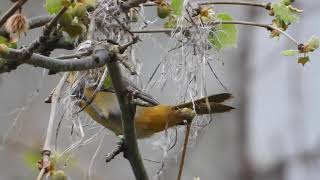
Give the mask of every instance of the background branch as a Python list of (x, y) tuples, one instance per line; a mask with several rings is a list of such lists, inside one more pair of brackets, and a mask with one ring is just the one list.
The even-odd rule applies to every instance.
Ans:
[(47, 131), (46, 137), (42, 152), (42, 159), (41, 166), (42, 166), (39, 174), (37, 178), (37, 180), (41, 180), (45, 174), (47, 172), (50, 165), (51, 145), (51, 141), (53, 133), (53, 123), (56, 115), (58, 102), (59, 102), (61, 91), (63, 87), (63, 86), (67, 79), (69, 75), (68, 71), (67, 73), (65, 73), (59, 82), (54, 91), (52, 97), (52, 102), (50, 116)]

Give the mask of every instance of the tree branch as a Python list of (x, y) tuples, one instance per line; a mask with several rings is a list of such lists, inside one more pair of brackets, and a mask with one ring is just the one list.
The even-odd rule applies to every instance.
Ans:
[(112, 82), (117, 96), (121, 111), (122, 115), (122, 124), (124, 132), (124, 156), (128, 159), (130, 163), (136, 179), (141, 180), (148, 180), (148, 176), (143, 164), (143, 163), (138, 147), (134, 123), (135, 108), (132, 104), (130, 99), (128, 98), (126, 88), (123, 82), (121, 71), (119, 65), (117, 61), (107, 61), (107, 67), (109, 71)]
[[(106, 64), (106, 63), (110, 58), (109, 54), (106, 49), (102, 46), (97, 46), (94, 51), (93, 55), (89, 57), (85, 57), (80, 59), (75, 59), (61, 60), (41, 55), (34, 53), (28, 58), (28, 52), (24, 49), (19, 50), (8, 48), (2, 51), (0, 49), (0, 57), (5, 59), (0, 59), (0, 74), (5, 72), (9, 72), (13, 69), (22, 64), (27, 64), (48, 69), (54, 72), (75, 71), (87, 70), (96, 68), (101, 67)], [(9, 67), (13, 64), (14, 66)]]
[(142, 4), (147, 2), (147, 0), (129, 0), (127, 1), (121, 1), (120, 7), (121, 7), (124, 12), (126, 12), (131, 8), (135, 7), (139, 7), (141, 3)]
[(50, 34), (56, 26), (59, 19), (65, 13), (68, 8), (69, 7), (63, 6), (65, 7), (61, 8), (59, 12), (48, 22), (43, 30), (43, 31), (42, 35), (40, 35), (38, 40), (36, 40), (29, 46), (27, 50), (31, 54), (36, 50), (42, 45), (43, 45), (43, 49), (41, 53), (41, 54), (46, 53), (46, 51), (51, 49), (53, 48), (46, 48), (46, 44), (51, 40), (50, 35)]
[(23, 4), (27, 2), (27, 0), (20, 0), (16, 2), (15, 1), (15, 5), (14, 3), (10, 8), (11, 9), (6, 10), (8, 11), (2, 15), (0, 19), (0, 27), (2, 27), (4, 25), (8, 18), (10, 18), (17, 10), (21, 8)]

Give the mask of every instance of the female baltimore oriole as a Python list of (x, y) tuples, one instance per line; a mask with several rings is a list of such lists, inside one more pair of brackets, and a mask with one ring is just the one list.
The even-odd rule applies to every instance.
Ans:
[[(183, 124), (185, 118), (179, 114), (179, 110), (186, 108), (192, 110), (194, 110), (197, 115), (227, 112), (235, 108), (221, 103), (231, 98), (231, 94), (227, 93), (224, 93), (213, 95), (196, 100), (192, 102), (185, 103), (174, 106), (160, 104), (149, 95), (143, 92), (133, 85), (129, 80), (125, 79), (124, 82), (127, 86), (135, 91), (137, 91), (156, 106), (148, 107), (137, 106), (134, 120), (136, 130), (137, 138), (145, 138), (174, 126)], [(76, 95), (80, 98), (79, 104), (80, 108), (84, 108), (83, 110), (94, 120), (105, 127), (112, 131), (117, 135), (121, 135), (122, 133), (121, 113), (116, 95), (113, 90), (112, 87), (107, 89), (103, 88), (94, 95), (95, 87), (88, 87), (86, 88), (82, 87), (82, 89), (78, 89), (77, 93), (82, 92), (81, 95)]]

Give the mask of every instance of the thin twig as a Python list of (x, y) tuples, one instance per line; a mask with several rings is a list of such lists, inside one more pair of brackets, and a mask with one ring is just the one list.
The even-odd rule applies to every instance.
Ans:
[(170, 33), (175, 29), (152, 29), (154, 30), (150, 29), (148, 30), (131, 30), (131, 32), (136, 34), (143, 33), (141, 34), (146, 33)]
[(91, 160), (90, 165), (88, 171), (88, 176), (89, 180), (92, 180), (91, 175), (92, 177), (91, 172), (92, 168), (94, 164), (94, 160), (95, 160), (98, 154), (98, 151), (99, 153), (101, 147), (103, 143), (104, 138), (106, 134), (104, 132), (104, 134), (101, 138), (97, 148)]
[(126, 55), (124, 56), (119, 56), (121, 55), (117, 56), (118, 61), (128, 70), (129, 70), (131, 75), (137, 75), (137, 73), (134, 66), (130, 63), (127, 56)]
[(100, 80), (98, 85), (94, 91), (92, 96), (91, 96), (90, 100), (86, 101), (86, 104), (75, 114), (77, 114), (81, 112), (93, 102), (97, 94), (101, 89), (107, 77), (108, 73), (108, 68), (105, 68), (105, 69)]
[(56, 151), (57, 149), (58, 137), (61, 125), (64, 118), (65, 112), (66, 114), (66, 110), (65, 110), (62, 115), (59, 121), (56, 129), (55, 138), (55, 142), (54, 145)]
[(121, 8), (124, 12), (128, 12), (130, 8), (137, 7), (139, 7), (139, 5), (147, 2), (147, 0), (129, 0), (127, 1), (121, 1), (120, 8), (121, 6)]
[[(263, 24), (254, 22), (244, 21), (215, 21), (210, 24), (213, 25), (213, 26), (221, 24), (234, 24), (243, 25), (260, 27), (264, 28), (268, 30), (275, 30), (282, 34), (283, 35), (297, 46), (300, 44), (290, 35), (284, 31), (274, 26), (267, 24)], [(176, 30), (174, 29), (155, 29), (151, 30), (133, 30), (130, 32), (135, 33), (169, 33)]]
[(7, 20), (9, 18), (18, 10), (22, 7), (22, 5), (26, 3), (28, 1), (26, 0), (20, 0), (18, 1), (14, 3), (16, 4), (14, 4), (10, 7), (11, 8), (7, 10), (6, 13), (3, 14), (0, 19), (0, 27), (4, 26), (3, 25)]
[(229, 92), (227, 88), (226, 87), (222, 82), (213, 69), (210, 63), (207, 61), (207, 63), (212, 73), (216, 79), (226, 92)]
[(186, 152), (188, 143), (189, 137), (191, 126), (190, 122), (188, 122), (186, 126), (186, 131), (184, 141), (182, 153), (180, 161), (179, 171), (178, 173), (177, 180), (180, 180), (182, 175), (185, 159)]
[(50, 34), (52, 31), (54, 27), (56, 27), (58, 21), (66, 11), (69, 8), (66, 6), (64, 6), (46, 25), (41, 36), (40, 36), (38, 40), (36, 40), (32, 43), (30, 45), (27, 49), (30, 57), (34, 51), (42, 44), (48, 43), (47, 42), (50, 38)]
[(119, 51), (121, 54), (125, 52), (126, 49), (132, 45), (137, 43), (139, 39), (139, 37), (137, 36), (133, 36), (131, 41), (123, 45), (119, 46)]
[(283, 35), (291, 41), (296, 45), (298, 46), (299, 44), (293, 37), (284, 31), (276, 27), (271, 25), (258, 23), (254, 22), (244, 21), (216, 21), (212, 23), (212, 25), (227, 24), (235, 24), (242, 25), (253, 26), (266, 28), (268, 30), (275, 30), (282, 34)]
[(106, 155), (106, 163), (110, 162), (113, 159), (119, 154), (122, 152), (123, 152), (124, 146), (124, 138), (123, 136), (119, 136), (119, 140), (118, 138), (117, 144), (114, 150)]
[(95, 20), (96, 15), (96, 11), (94, 11), (91, 16), (90, 18), (91, 18), (89, 26), (87, 35), (87, 39), (92, 41), (94, 37), (94, 33), (96, 25), (95, 21), (96, 19)]
[(52, 96), (52, 102), (50, 115), (48, 124), (46, 137), (42, 152), (42, 155), (41, 170), (37, 178), (37, 180), (41, 180), (48, 169), (47, 169), (50, 165), (51, 145), (51, 141), (53, 133), (53, 123), (56, 115), (57, 109), (58, 104), (62, 88), (66, 81), (69, 74), (70, 73), (66, 72), (61, 79), (56, 87)]
[(239, 1), (208, 1), (204, 2), (200, 2), (196, 3), (200, 6), (209, 5), (239, 5), (248, 6), (259, 7), (269, 10), (270, 8), (270, 3), (261, 3), (255, 2)]
[[(203, 2), (198, 2), (197, 4), (198, 6), (213, 5), (234, 5), (247, 6), (260, 7), (265, 9), (270, 10), (270, 3), (260, 3), (256, 2), (238, 1), (207, 1)], [(153, 2), (147, 2), (141, 5), (145, 7), (153, 6), (157, 6), (157, 4)]]
[(67, 5), (66, 7), (65, 5), (55, 16), (55, 17), (51, 19), (47, 25), (46, 25), (44, 30), (43, 32), (44, 36), (48, 36), (52, 31), (53, 28), (57, 25), (58, 21), (68, 9)]
[(127, 32), (133, 37), (135, 35), (129, 30), (131, 29), (129, 29), (121, 22), (120, 21), (117, 17), (112, 14), (111, 14), (114, 19), (123, 29), (123, 30)]

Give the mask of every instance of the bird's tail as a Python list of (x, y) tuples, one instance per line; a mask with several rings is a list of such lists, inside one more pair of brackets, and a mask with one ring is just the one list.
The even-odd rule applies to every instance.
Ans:
[(177, 105), (172, 108), (179, 110), (177, 109), (187, 108), (195, 110), (196, 114), (200, 115), (202, 114), (206, 114), (219, 113), (228, 112), (235, 108), (232, 107), (227, 105), (221, 104), (225, 101), (233, 97), (232, 96), (230, 93), (220, 93), (222, 94), (209, 95), (211, 96), (204, 97), (197, 100)]

